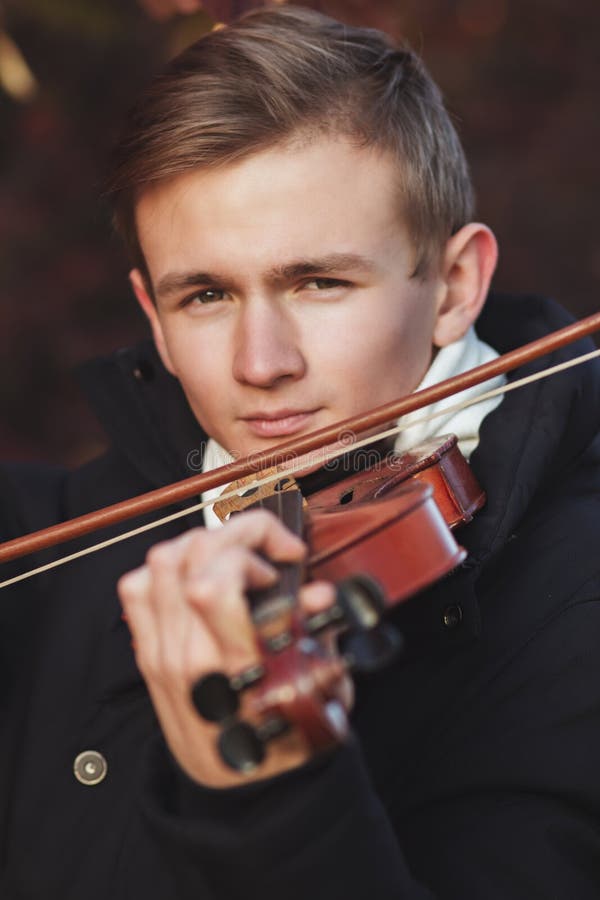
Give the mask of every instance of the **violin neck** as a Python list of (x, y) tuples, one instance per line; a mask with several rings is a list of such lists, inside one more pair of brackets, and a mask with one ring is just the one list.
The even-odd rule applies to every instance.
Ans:
[[(305, 577), (305, 568), (303, 563), (280, 563), (268, 560), (278, 570), (279, 576), (277, 583), (263, 590), (249, 592), (249, 604), (254, 624), (266, 640), (272, 627), (276, 632), (281, 628), (282, 620), (291, 619), (300, 587)], [(297, 489), (276, 491), (269, 496), (261, 498), (252, 508), (266, 509), (274, 513), (287, 528), (299, 537), (303, 535), (303, 501), (301, 492)], [(292, 625), (289, 621), (285, 631)]]

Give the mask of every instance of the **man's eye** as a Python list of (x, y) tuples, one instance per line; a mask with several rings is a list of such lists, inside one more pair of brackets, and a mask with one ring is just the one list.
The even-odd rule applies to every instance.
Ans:
[(225, 296), (225, 291), (220, 289), (212, 288), (208, 288), (196, 292), (184, 300), (183, 305), (190, 305), (194, 304), (203, 305), (209, 304), (218, 301), (223, 300)]
[(346, 282), (331, 278), (314, 278), (309, 281), (305, 282), (304, 287), (311, 289), (315, 289), (321, 291), (338, 287), (344, 284)]

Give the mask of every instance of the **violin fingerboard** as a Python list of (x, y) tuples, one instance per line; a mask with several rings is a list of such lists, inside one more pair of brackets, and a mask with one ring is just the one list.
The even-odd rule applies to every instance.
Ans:
[[(279, 572), (279, 580), (273, 586), (260, 591), (249, 592), (249, 604), (254, 622), (259, 630), (270, 629), (267, 622), (276, 627), (275, 620), (280, 621), (289, 617), (296, 602), (297, 593), (304, 579), (304, 563), (275, 562), (268, 560)], [(290, 489), (282, 484), (282, 489), (258, 500), (250, 509), (266, 509), (275, 514), (280, 521), (293, 533), (301, 537), (303, 533), (303, 497), (298, 489)]]

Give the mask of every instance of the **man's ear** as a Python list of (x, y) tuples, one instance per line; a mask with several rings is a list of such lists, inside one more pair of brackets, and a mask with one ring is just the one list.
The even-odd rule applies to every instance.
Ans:
[(496, 265), (498, 253), (497, 243), (494, 235), (488, 227), (479, 223), (469, 223), (452, 236), (447, 242), (441, 265), (441, 276), (444, 287), (443, 298), (439, 308), (433, 336), (433, 344), (438, 347), (443, 347), (461, 338), (477, 318), (484, 304)]
[(133, 269), (129, 274), (129, 279), (138, 302), (144, 313), (149, 321), (152, 331), (155, 344), (164, 366), (171, 374), (176, 375), (166, 344), (162, 326), (155, 303), (149, 295), (144, 277), (139, 269)]

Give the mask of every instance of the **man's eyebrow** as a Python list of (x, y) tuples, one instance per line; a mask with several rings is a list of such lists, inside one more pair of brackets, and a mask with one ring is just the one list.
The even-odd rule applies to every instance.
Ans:
[(373, 261), (359, 254), (351, 253), (332, 253), (324, 256), (311, 259), (299, 260), (273, 267), (267, 273), (267, 279), (271, 281), (290, 280), (296, 278), (313, 274), (330, 274), (350, 270), (354, 271), (358, 270), (370, 272), (375, 270), (376, 266)]

